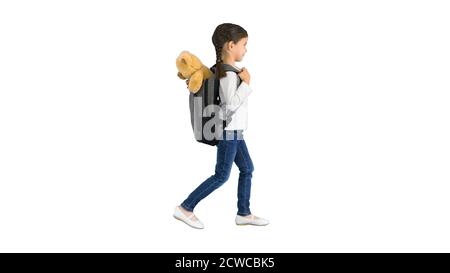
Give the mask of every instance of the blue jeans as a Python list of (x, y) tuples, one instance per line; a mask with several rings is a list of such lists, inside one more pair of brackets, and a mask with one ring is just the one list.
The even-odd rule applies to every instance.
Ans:
[(217, 147), (217, 154), (215, 170), (215, 174), (209, 177), (194, 190), (181, 204), (183, 208), (189, 211), (193, 211), (195, 206), (203, 199), (226, 182), (229, 178), (233, 162), (238, 166), (240, 173), (239, 173), (237, 201), (238, 215), (245, 216), (251, 214), (250, 207), (251, 180), (254, 167), (251, 159), (241, 130), (224, 130), (223, 135), (223, 140), (219, 140)]

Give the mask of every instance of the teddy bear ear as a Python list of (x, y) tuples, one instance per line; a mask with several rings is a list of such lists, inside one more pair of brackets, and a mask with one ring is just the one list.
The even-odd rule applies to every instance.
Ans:
[(183, 64), (187, 64), (186, 60), (184, 59), (186, 58), (182, 58), (181, 61)]

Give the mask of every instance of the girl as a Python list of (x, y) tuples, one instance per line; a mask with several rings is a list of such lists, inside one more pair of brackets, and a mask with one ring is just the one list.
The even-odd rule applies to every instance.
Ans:
[[(217, 160), (215, 168), (215, 174), (211, 176), (196, 188), (180, 205), (175, 208), (174, 217), (194, 228), (203, 229), (204, 225), (193, 213), (194, 208), (200, 201), (222, 185), (228, 180), (231, 170), (233, 162), (238, 166), (239, 170), (237, 213), (235, 220), (236, 225), (266, 225), (270, 222), (263, 218), (257, 217), (251, 213), (249, 206), (252, 173), (254, 169), (243, 135), (243, 131), (247, 128), (247, 98), (253, 90), (249, 87), (250, 80), (250, 76), (248, 71), (244, 67), (242, 70), (235, 66), (235, 62), (240, 62), (243, 58), (246, 52), (246, 46), (248, 38), (247, 32), (241, 26), (229, 23), (225, 23), (217, 26), (213, 34), (212, 39), (216, 52), (216, 64), (215, 75), (220, 81), (220, 95), (222, 106), (226, 112), (233, 111), (232, 119), (223, 130), (223, 139), (219, 140), (217, 147)], [(236, 73), (231, 71), (224, 72), (221, 68), (221, 64), (229, 64), (241, 71), (238, 75), (242, 79), (242, 83), (238, 86)]]

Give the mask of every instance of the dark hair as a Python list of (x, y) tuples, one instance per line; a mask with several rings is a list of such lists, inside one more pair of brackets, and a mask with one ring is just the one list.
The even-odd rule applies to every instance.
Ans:
[(232, 41), (236, 43), (243, 38), (248, 37), (248, 33), (245, 29), (238, 25), (230, 23), (224, 23), (217, 26), (213, 34), (212, 39), (213, 44), (215, 48), (216, 53), (216, 57), (215, 74), (217, 79), (227, 76), (226, 75), (222, 68), (223, 61), (221, 56), (223, 47), (225, 43)]

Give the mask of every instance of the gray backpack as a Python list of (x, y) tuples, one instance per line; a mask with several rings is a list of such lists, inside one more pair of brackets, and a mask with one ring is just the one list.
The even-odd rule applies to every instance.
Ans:
[[(220, 81), (215, 76), (215, 65), (210, 68), (213, 74), (211, 77), (203, 81), (202, 85), (199, 91), (195, 93), (190, 93), (189, 98), (189, 102), (191, 119), (191, 123), (195, 138), (198, 142), (214, 146), (218, 144), (219, 140), (223, 139), (222, 131), (231, 120), (231, 117), (234, 112), (229, 112), (225, 113), (224, 109), (221, 108), (221, 102), (219, 90)], [(229, 64), (221, 64), (225, 72), (230, 71), (237, 73), (241, 72)], [(242, 82), (238, 75), (238, 85)]]

